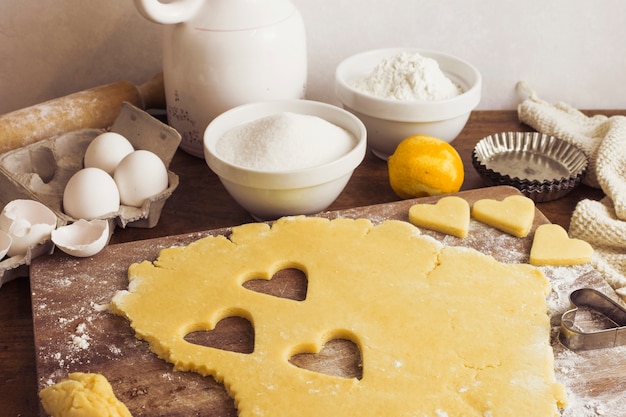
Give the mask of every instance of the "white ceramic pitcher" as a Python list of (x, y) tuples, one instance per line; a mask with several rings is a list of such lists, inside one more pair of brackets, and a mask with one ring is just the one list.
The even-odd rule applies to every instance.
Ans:
[(213, 118), (232, 107), (249, 102), (277, 99), (296, 99), (304, 97), (307, 77), (307, 53), (304, 23), (299, 12), (289, 0), (175, 0), (165, 4), (157, 0), (134, 0), (135, 5), (141, 14), (149, 20), (165, 25), (163, 44), (163, 68), (168, 121), (182, 135), (181, 148), (192, 155), (203, 157), (203, 134), (206, 127)]

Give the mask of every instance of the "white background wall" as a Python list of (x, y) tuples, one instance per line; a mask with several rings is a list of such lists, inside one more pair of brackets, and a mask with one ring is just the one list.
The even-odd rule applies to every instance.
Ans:
[[(440, 50), (463, 57), (477, 66), (482, 73), (484, 81), (483, 98), (478, 109), (513, 109), (524, 97), (514, 89), (518, 80), (524, 80), (543, 98), (551, 102), (562, 101), (582, 109), (607, 109), (626, 108), (626, 0), (389, 0), (292, 0), (303, 16), (307, 27), (310, 64), (307, 98), (335, 103), (332, 86), (334, 68), (344, 57), (363, 50), (389, 46), (406, 46)], [(0, 0), (0, 114), (76, 91), (122, 79), (140, 84), (161, 70), (160, 26), (149, 22), (139, 15), (131, 0)]]

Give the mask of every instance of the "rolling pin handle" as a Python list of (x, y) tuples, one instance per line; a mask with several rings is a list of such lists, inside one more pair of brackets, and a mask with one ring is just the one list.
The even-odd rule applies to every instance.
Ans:
[(163, 73), (159, 73), (150, 80), (138, 87), (139, 94), (142, 102), (142, 109), (165, 109), (166, 107), (165, 93), (164, 88)]

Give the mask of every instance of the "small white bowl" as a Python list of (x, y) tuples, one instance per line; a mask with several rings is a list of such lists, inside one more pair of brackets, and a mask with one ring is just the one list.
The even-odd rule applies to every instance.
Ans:
[[(204, 132), (204, 152), (207, 165), (216, 173), (231, 196), (257, 220), (268, 220), (291, 215), (305, 215), (318, 213), (325, 209), (336, 199), (346, 186), (355, 168), (361, 163), (365, 156), (367, 141), (366, 129), (362, 122), (352, 114), (336, 106), (324, 103), (306, 100), (278, 100), (246, 104), (236, 107), (221, 114), (210, 123)], [(257, 170), (238, 166), (223, 160), (216, 152), (216, 145), (223, 135), (235, 127), (268, 116), (286, 112), (319, 117), (350, 132), (357, 140), (355, 147), (334, 161), (314, 167), (277, 172)]]
[[(339, 64), (335, 73), (335, 94), (344, 107), (361, 119), (367, 128), (369, 145), (375, 155), (386, 160), (394, 151), (400, 141), (410, 136), (421, 134), (432, 136), (451, 142), (457, 137), (464, 127), (473, 109), (477, 106), (481, 99), (482, 79), (478, 70), (471, 64), (461, 59), (445, 53), (412, 48), (388, 48), (359, 53), (346, 59)], [(402, 51), (419, 54), (437, 61), (443, 73), (462, 88), (463, 93), (452, 98), (434, 101), (398, 100), (377, 97), (355, 88), (353, 84), (356, 80), (368, 76), (375, 67), (384, 59), (390, 58)]]

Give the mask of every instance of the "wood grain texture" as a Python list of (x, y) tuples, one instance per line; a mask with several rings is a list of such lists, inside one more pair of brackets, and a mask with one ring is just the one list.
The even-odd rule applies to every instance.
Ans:
[[(178, 150), (171, 164), (171, 169), (181, 177), (179, 187), (165, 205), (158, 225), (151, 229), (131, 229), (117, 230), (112, 239), (112, 244), (220, 228), (251, 221), (250, 216), (234, 202), (202, 160)], [(39, 412), (38, 388), (35, 368), (35, 356), (29, 279), (18, 279), (0, 287), (0, 408), (6, 416), (36, 416)], [(465, 165), (465, 180), (462, 190), (482, 188), (486, 186), (471, 165), (471, 150), (482, 137), (498, 132), (532, 130), (519, 122), (515, 110), (507, 111), (477, 111), (472, 113), (469, 122), (453, 144), (461, 156)], [(329, 209), (336, 210), (397, 201), (397, 197), (389, 187), (385, 163), (368, 152), (365, 160), (357, 169), (344, 191)], [(584, 198), (599, 199), (603, 196), (602, 191), (581, 186), (563, 198), (552, 202), (538, 204), (539, 209), (552, 222), (567, 227), (573, 210), (577, 202)], [(587, 114), (626, 115), (626, 110), (594, 110)], [(626, 359), (617, 357), (622, 363), (626, 363)]]
[[(138, 340), (127, 322), (103, 309), (117, 290), (128, 287), (126, 272), (131, 263), (155, 259), (161, 248), (187, 244), (203, 236), (229, 233), (228, 227), (214, 230), (113, 245), (84, 263), (61, 254), (38, 259), (31, 268), (31, 278), (38, 380), (40, 388), (75, 371), (102, 373), (110, 380), (119, 399), (123, 401), (135, 416), (237, 415), (235, 405), (224, 388), (211, 378), (204, 378), (194, 373), (174, 372), (171, 365), (151, 354), (146, 343)], [(461, 239), (426, 230), (422, 232), (450, 245), (469, 246), (505, 262), (527, 262), (533, 233), (522, 240), (472, 220), (469, 237)], [(328, 346), (322, 355), (300, 357), (296, 359), (299, 366), (335, 375), (359, 377), (359, 354), (346, 343), (337, 342)], [(408, 200), (322, 213), (326, 217), (369, 218), (376, 224), (388, 219), (408, 220), (408, 208), (417, 202), (434, 202), (438, 197)], [(626, 375), (618, 373), (599, 375), (597, 371), (605, 365), (607, 353), (597, 352), (586, 356), (586, 367), (578, 369), (573, 363), (567, 372), (577, 372), (582, 382), (567, 387), (572, 391), (583, 390), (585, 395), (599, 386), (626, 384)], [(195, 342), (234, 350), (244, 349), (250, 342), (246, 326), (239, 322), (228, 322), (221, 325), (213, 340)], [(610, 291), (599, 275), (589, 268), (570, 268), (568, 279), (572, 285), (592, 286), (605, 291)], [(492, 187), (458, 193), (471, 204), (479, 198), (501, 199), (518, 191), (509, 187)], [(273, 282), (279, 286), (292, 288), (294, 294), (298, 292), (297, 273)], [(554, 301), (558, 311), (553, 312), (552, 322), (556, 327), (567, 303), (563, 299)], [(537, 209), (533, 229), (549, 221)], [(557, 354), (563, 351), (556, 338), (552, 341)], [(568, 287), (560, 290), (560, 298), (568, 296)], [(551, 271), (547, 270), (546, 275), (551, 279)], [(522, 298), (523, 294), (511, 295)]]

